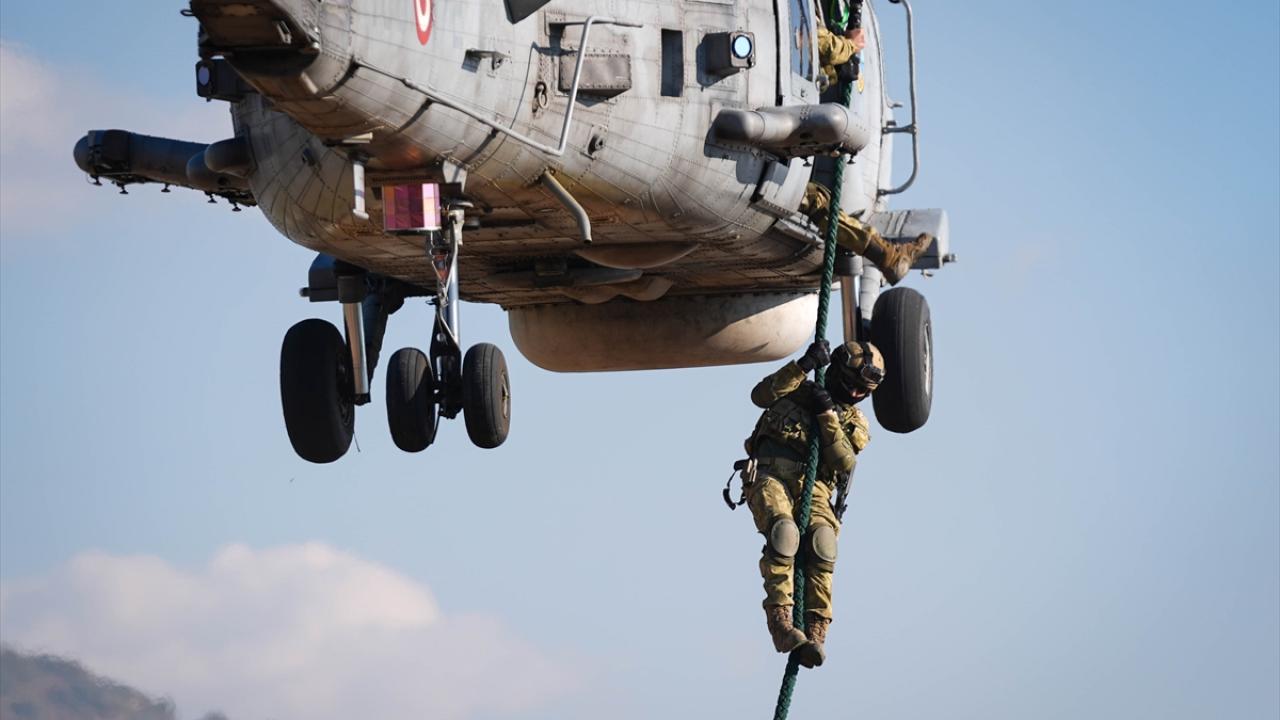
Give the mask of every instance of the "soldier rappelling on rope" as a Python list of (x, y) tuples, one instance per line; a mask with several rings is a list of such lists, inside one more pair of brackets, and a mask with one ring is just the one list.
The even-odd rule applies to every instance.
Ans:
[[(884, 363), (879, 351), (868, 342), (849, 342), (830, 353), (825, 340), (815, 342), (799, 360), (790, 362), (758, 383), (750, 394), (754, 404), (765, 409), (746, 445), (749, 458), (743, 469), (743, 494), (759, 532), (766, 538), (759, 565), (765, 589), (764, 608), (769, 632), (777, 652), (797, 651), (797, 660), (806, 667), (820, 666), (825, 658), (824, 639), (833, 617), (832, 586), (843, 501), (842, 495), (859, 454), (870, 441), (868, 418), (855, 406), (875, 389), (884, 378)], [(820, 461), (813, 491), (811, 518), (807, 531), (801, 533), (799, 516), (811, 433), (815, 427), (819, 435)], [(808, 579), (805, 589), (805, 632), (793, 626), (793, 574), (796, 563), (801, 563)], [(806, 379), (808, 373), (831, 364), (822, 386)]]
[[(828, 177), (810, 177), (799, 211), (818, 227), (824, 242), (824, 266), (820, 285), (815, 340), (803, 356), (764, 378), (751, 392), (752, 403), (764, 410), (745, 446), (749, 458), (736, 464), (743, 490), (736, 502), (727, 485), (723, 497), (731, 507), (748, 504), (757, 530), (764, 538), (759, 566), (764, 585), (766, 625), (775, 650), (790, 655), (774, 718), (786, 719), (799, 666), (814, 668), (824, 664), (826, 635), (833, 619), (832, 584), (841, 521), (854, 465), (870, 439), (868, 418), (857, 405), (881, 387), (875, 402), (884, 426), (896, 432), (909, 432), (923, 424), (929, 403), (914, 403), (909, 413), (899, 412), (905, 400), (927, 398), (931, 385), (927, 308), (917, 293), (902, 287), (880, 295), (881, 280), (897, 285), (935, 243), (945, 242), (945, 223), (904, 232), (910, 223), (885, 223), (881, 196), (902, 191), (875, 186), (874, 194), (855, 188), (849, 197), (860, 209), (855, 216), (842, 211), (846, 159), (851, 162), (860, 148), (843, 148)], [(862, 26), (863, 2), (833, 0), (824, 26), (818, 26), (819, 89), (836, 88), (843, 108), (852, 111), (852, 94), (866, 88), (859, 55), (868, 40)], [(862, 256), (878, 269), (841, 271), (846, 341), (832, 353), (825, 338), (837, 250)], [(876, 120), (887, 136), (895, 127), (882, 93), (883, 76), (876, 75), (874, 88), (885, 114)], [(914, 239), (896, 242), (886, 239), (873, 224), (892, 228), (894, 236)], [(891, 353), (889, 363), (869, 337), (883, 343)], [(792, 16), (803, 15), (803, 4), (792, 4)], [(901, 339), (908, 336), (921, 341), (909, 347)], [(916, 134), (914, 122), (900, 131)], [(860, 274), (861, 296), (852, 282)]]

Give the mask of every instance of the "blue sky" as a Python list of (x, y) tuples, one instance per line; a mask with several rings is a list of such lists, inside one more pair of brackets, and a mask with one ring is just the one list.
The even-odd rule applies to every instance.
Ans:
[[(277, 386), (279, 340), (293, 321), (337, 312), (296, 297), (311, 255), (275, 233), (256, 210), (235, 214), (196, 195), (138, 187), (125, 197), (87, 185), (71, 163), (71, 145), (88, 128), (115, 127), (208, 141), (230, 135), (226, 106), (194, 97), (194, 23), (161, 4), (0, 5), (4, 112), (0, 129), (0, 626), (6, 641), (70, 654), (151, 693), (171, 693), (190, 716), (220, 706), (235, 718), (323, 716), (299, 699), (314, 677), (341, 689), (327, 707), (430, 708), (438, 717), (612, 718), (767, 716), (783, 669), (764, 632), (755, 562), (759, 541), (746, 514), (725, 512), (717, 493), (756, 418), (746, 393), (770, 366), (566, 376), (537, 370), (515, 352), (500, 309), (466, 306), (468, 342), (494, 341), (507, 350), (515, 396), (512, 437), (496, 452), (471, 448), (460, 422), (444, 426), (435, 447), (412, 457), (393, 448), (379, 402), (358, 417), (358, 451), (324, 468), (296, 459), (283, 432)], [(923, 175), (897, 206), (947, 207), (960, 262), (930, 279), (908, 280), (931, 300), (937, 353), (936, 405), (928, 426), (907, 437), (876, 429), (861, 461), (842, 537), (829, 665), (801, 677), (792, 716), (895, 718), (1264, 718), (1280, 714), (1280, 8), (1261, 1), (1218, 7), (1142, 0), (1115, 5), (917, 2)], [(386, 348), (425, 344), (430, 308), (417, 301), (393, 318)], [(266, 669), (250, 662), (266, 641), (291, 656)], [(461, 657), (470, 669), (455, 678), (445, 666)]]

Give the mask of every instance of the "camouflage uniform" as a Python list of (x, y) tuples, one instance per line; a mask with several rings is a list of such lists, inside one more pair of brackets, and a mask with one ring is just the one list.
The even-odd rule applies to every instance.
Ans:
[(836, 67), (847, 63), (862, 50), (858, 42), (842, 35), (836, 35), (820, 24), (818, 31), (818, 49), (820, 69), (830, 85), (835, 85), (838, 79)]
[[(896, 284), (904, 278), (916, 261), (932, 245), (933, 237), (924, 233), (908, 244), (886, 242), (875, 228), (865, 226), (853, 217), (841, 212), (838, 223), (837, 241), (840, 246), (873, 262), (881, 271), (890, 284)], [(818, 47), (820, 70), (831, 86), (838, 81), (837, 67), (847, 63), (861, 51), (864, 42), (833, 33), (820, 25), (818, 32)], [(829, 216), (830, 190), (816, 183), (809, 183), (800, 210), (814, 222), (825, 235)]]
[[(839, 524), (830, 501), (840, 475), (852, 472), (858, 454), (869, 442), (868, 420), (856, 406), (837, 402), (834, 411), (817, 415), (820, 438), (820, 462), (813, 494), (810, 525), (794, 558), (782, 556), (767, 543), (759, 563), (765, 590), (764, 608), (793, 605), (793, 564), (798, 556), (806, 572), (805, 607), (810, 614), (829, 620), (832, 616), (832, 577)], [(754, 404), (765, 409), (746, 444), (749, 455), (758, 460), (758, 476), (745, 492), (757, 529), (768, 538), (777, 521), (788, 518), (798, 523), (805, 476), (809, 437), (815, 419), (808, 400), (817, 387), (805, 379), (805, 372), (794, 360), (758, 383), (750, 395)], [(821, 549), (816, 542), (826, 527), (830, 537)]]
[[(839, 216), (836, 240), (838, 245), (874, 263), (889, 283), (895, 285), (907, 275), (914, 264), (928, 249), (933, 244), (933, 236), (926, 233), (920, 234), (913, 242), (887, 242), (874, 227), (865, 226), (857, 219), (841, 211)], [(799, 211), (808, 217), (825, 236), (829, 221), (831, 196), (830, 189), (811, 181), (807, 186)]]

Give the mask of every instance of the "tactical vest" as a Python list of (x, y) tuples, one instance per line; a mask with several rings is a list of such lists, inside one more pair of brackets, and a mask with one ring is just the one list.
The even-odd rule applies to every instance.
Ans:
[[(748, 454), (754, 458), (774, 457), (803, 463), (807, 461), (809, 449), (809, 434), (812, 430), (814, 419), (812, 413), (801, 404), (808, 389), (802, 388), (777, 401), (761, 414), (751, 437), (745, 443)], [(840, 420), (841, 428), (850, 440), (856, 454), (861, 452), (870, 441), (868, 420), (855, 405), (837, 404), (835, 410)], [(836, 473), (824, 462), (819, 468), (818, 479), (833, 484), (837, 481)]]

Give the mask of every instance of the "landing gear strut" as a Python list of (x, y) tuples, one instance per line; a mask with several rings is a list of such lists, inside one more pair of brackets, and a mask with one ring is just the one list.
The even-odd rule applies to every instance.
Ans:
[(342, 304), (345, 335), (324, 320), (302, 320), (285, 337), (281, 357), (281, 392), (287, 431), (295, 451), (304, 459), (318, 463), (333, 462), (346, 453), (354, 433), (354, 406), (371, 402), (370, 381), (378, 359), (387, 319), (411, 295), (430, 295), (436, 310), (429, 355), (415, 348), (403, 348), (392, 355), (387, 366), (386, 403), (388, 422), (395, 445), (406, 452), (421, 452), (435, 441), (440, 418), (452, 419), (462, 412), (470, 440), (480, 448), (500, 447), (509, 433), (511, 393), (507, 366), (501, 350), (492, 344), (478, 343), (463, 355), (460, 339), (458, 260), (464, 217), (469, 203), (455, 202), (447, 206), (442, 230), (425, 232), (425, 248), (438, 280), (433, 292), (381, 277), (322, 255), (313, 263), (309, 285), (302, 293), (313, 301), (337, 300)]
[[(353, 438), (355, 406), (369, 403), (370, 356), (376, 361), (377, 347), (370, 349), (365, 337), (365, 309), (370, 303), (366, 274), (357, 268), (327, 260), (330, 281), (312, 299), (336, 299), (342, 304), (346, 336), (325, 320), (311, 319), (296, 323), (286, 335), (282, 344), (280, 374), (281, 397), (287, 431), (295, 451), (304, 459), (317, 463), (333, 462), (345, 454)], [(379, 331), (376, 341), (379, 346), (385, 318), (381, 324), (375, 323)], [(313, 264), (313, 285), (317, 273)]]
[[(504, 442), (509, 432), (510, 414), (510, 382), (504, 357), (500, 349), (489, 343), (478, 343), (463, 356), (461, 351), (458, 284), (458, 255), (467, 203), (455, 202), (448, 206), (443, 231), (428, 235), (427, 250), (437, 277), (435, 330), (430, 349), (431, 358), (419, 371), (415, 360), (414, 371), (422, 373), (414, 396), (426, 396), (429, 385), (434, 400), (429, 410), (422, 407), (426, 403), (407, 404), (404, 389), (414, 382), (412, 378), (397, 379), (388, 373), (388, 418), (393, 430), (393, 437), (408, 437), (416, 428), (423, 427), (437, 411), (440, 417), (453, 418), (462, 411), (470, 440), (480, 448), (496, 448)], [(397, 438), (397, 447), (415, 453), (431, 443), (403, 443)], [(408, 348), (396, 352), (407, 357), (425, 358), (420, 350)], [(428, 435), (422, 433), (412, 437), (417, 441)]]

